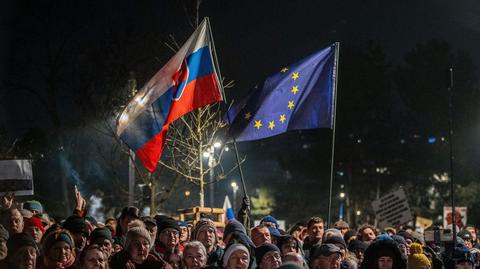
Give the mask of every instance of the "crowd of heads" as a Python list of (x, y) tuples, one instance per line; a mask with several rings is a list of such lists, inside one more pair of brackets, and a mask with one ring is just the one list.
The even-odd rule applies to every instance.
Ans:
[(76, 207), (71, 216), (58, 222), (47, 215), (39, 201), (27, 201), (20, 205), (2, 209), (0, 217), (0, 268), (61, 269), (149, 268), (198, 269), (202, 268), (247, 269), (310, 269), (412, 269), (451, 268), (466, 269), (479, 267), (478, 258), (480, 253), (476, 227), (469, 226), (458, 232), (456, 242), (425, 241), (424, 235), (407, 226), (394, 228), (390, 227), (382, 229), (369, 224), (352, 227), (345, 221), (339, 220), (329, 228), (321, 217), (311, 217), (308, 221), (295, 223), (285, 230), (281, 229), (277, 220), (271, 216), (264, 216), (257, 226), (250, 227), (235, 219), (224, 225), (207, 218), (188, 222), (181, 221), (165, 215), (140, 216), (140, 211), (134, 207), (124, 207), (117, 217), (108, 218), (104, 223), (98, 222), (92, 217), (86, 216), (83, 206)]

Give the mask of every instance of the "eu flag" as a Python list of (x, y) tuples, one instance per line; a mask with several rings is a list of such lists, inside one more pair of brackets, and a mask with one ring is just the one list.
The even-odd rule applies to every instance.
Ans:
[(290, 66), (282, 68), (279, 73), (267, 78), (262, 88), (252, 92), (243, 100), (229, 110), (228, 116), (232, 122), (227, 135), (234, 138), (238, 141), (249, 141), (274, 136), (292, 130), (319, 128), (332, 128), (335, 109), (336, 87), (336, 49), (339, 43), (336, 43)]

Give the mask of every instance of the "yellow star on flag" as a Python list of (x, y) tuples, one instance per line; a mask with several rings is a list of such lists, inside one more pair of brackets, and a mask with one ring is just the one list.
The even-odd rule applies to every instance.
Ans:
[(283, 68), (282, 68), (280, 72), (284, 73), (288, 71), (288, 69), (289, 68), (285, 67)]
[(272, 130), (274, 130), (272, 129), (276, 126), (275, 125), (274, 121), (270, 121), (269, 124), (268, 128)]
[(288, 103), (288, 107), (291, 111), (293, 109), (294, 105), (294, 101), (289, 101)]
[(261, 120), (256, 120), (254, 126), (255, 128), (260, 129), (261, 126), (262, 128), (262, 125)]
[(293, 72), (292, 75), (292, 79), (295, 80), (299, 78), (299, 73), (297, 72)]
[(244, 117), (247, 121), (248, 120), (251, 118), (251, 113), (250, 112), (246, 112), (244, 115)]
[(287, 119), (286, 118), (285, 114), (281, 114), (283, 115), (280, 115), (280, 120), (278, 120), (282, 123), (285, 123), (283, 122)]
[(299, 85), (296, 85), (292, 87), (291, 91), (294, 95), (295, 94), (299, 91), (298, 86)]

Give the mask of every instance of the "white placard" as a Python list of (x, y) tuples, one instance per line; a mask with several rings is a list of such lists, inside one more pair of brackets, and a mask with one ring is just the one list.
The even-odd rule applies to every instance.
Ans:
[(2, 160), (0, 163), (0, 195), (3, 195), (8, 192), (13, 192), (16, 196), (29, 195), (33, 195), (33, 180), (32, 165), (31, 160)]
[(383, 228), (393, 226), (406, 223), (412, 220), (413, 218), (409, 207), (408, 200), (403, 189), (401, 187), (399, 190), (389, 193), (372, 202), (372, 206), (378, 221), (378, 227)]

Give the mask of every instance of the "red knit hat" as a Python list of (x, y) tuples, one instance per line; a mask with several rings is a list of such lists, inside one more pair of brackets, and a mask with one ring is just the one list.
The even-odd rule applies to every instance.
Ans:
[(41, 220), (37, 217), (30, 217), (32, 218), (25, 219), (25, 225), (30, 226), (38, 227), (42, 232), (44, 235), (45, 233), (45, 229)]

